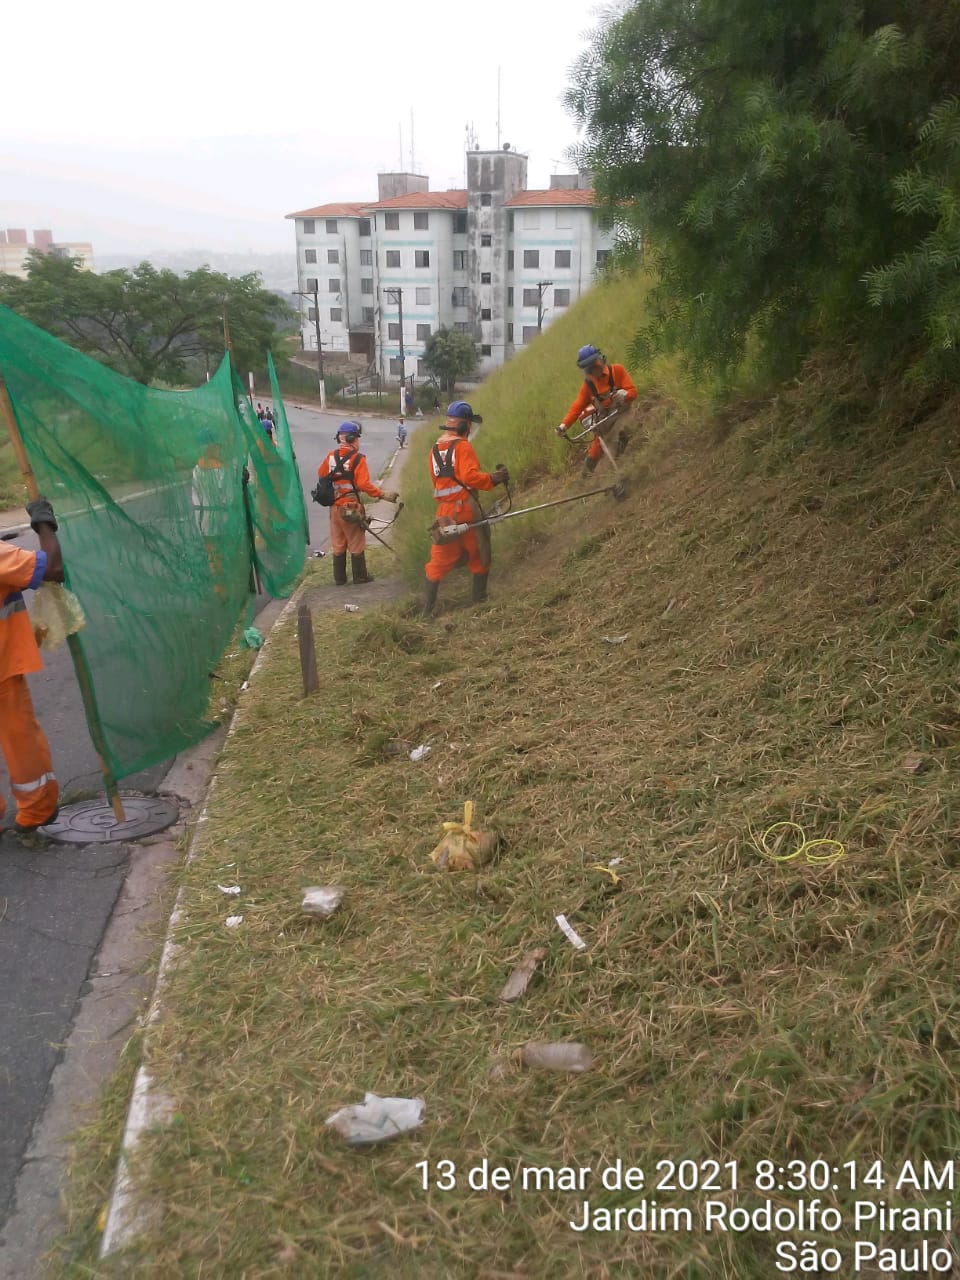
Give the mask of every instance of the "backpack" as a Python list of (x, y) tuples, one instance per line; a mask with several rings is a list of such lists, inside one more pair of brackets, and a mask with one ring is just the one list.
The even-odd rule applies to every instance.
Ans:
[[(352, 469), (348, 469), (345, 465), (349, 458), (344, 458), (338, 454), (333, 469), (318, 478), (317, 484), (311, 492), (312, 500), (324, 507), (331, 507), (335, 504), (336, 494), (334, 476), (347, 477), (353, 484)], [(356, 488), (354, 483), (354, 492)]]

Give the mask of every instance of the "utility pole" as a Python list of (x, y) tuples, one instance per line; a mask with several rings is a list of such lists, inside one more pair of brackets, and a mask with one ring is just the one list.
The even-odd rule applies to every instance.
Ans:
[[(313, 300), (315, 335), (318, 359), (318, 384), (321, 409), (326, 407), (324, 370), (323, 361), (323, 353), (319, 315), (319, 302), (318, 281), (312, 291), (295, 290), (299, 296)], [(301, 330), (301, 345), (302, 343), (302, 328)]]
[(543, 303), (543, 293), (546, 287), (552, 286), (553, 282), (541, 280), (537, 282), (538, 298), (537, 311), (538, 321), (537, 326), (538, 332), (542, 330), (542, 325), (544, 312)]
[(398, 306), (399, 325), (400, 375), (400, 411), (402, 416), (405, 412), (405, 393), (406, 387), (404, 338), (403, 331), (403, 308), (402, 301), (403, 291), (401, 287), (389, 287), (384, 291), (389, 295), (395, 296)]

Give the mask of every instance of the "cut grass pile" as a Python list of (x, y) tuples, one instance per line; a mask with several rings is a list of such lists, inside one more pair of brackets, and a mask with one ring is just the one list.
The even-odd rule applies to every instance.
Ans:
[[(143, 1190), (163, 1203), (164, 1216), (130, 1253), (90, 1269), (82, 1255), (62, 1264), (65, 1274), (179, 1276), (693, 1276), (770, 1280), (778, 1238), (838, 1245), (849, 1261), (854, 1230), (703, 1235), (697, 1210), (704, 1202), (793, 1204), (816, 1193), (755, 1189), (757, 1161), (881, 1162), (891, 1180), (906, 1159), (952, 1160), (958, 1144), (957, 1077), (960, 1066), (957, 625), (959, 607), (956, 403), (923, 421), (905, 401), (868, 417), (869, 393), (823, 369), (792, 394), (694, 430), (672, 431), (669, 404), (633, 463), (634, 492), (625, 504), (560, 508), (498, 556), (488, 608), (468, 611), (464, 576), (446, 581), (440, 618), (427, 625), (401, 606), (344, 614), (332, 589), (311, 593), (324, 690), (301, 699), (294, 625), (276, 631), (222, 760), (197, 858), (186, 870), (182, 949), (148, 1067), (178, 1105), (174, 1124), (144, 1141)], [(426, 1098), (424, 1127), (379, 1149), (349, 1150), (323, 1125), (327, 1115), (366, 1092)], [(467, 799), (506, 842), (500, 859), (477, 874), (437, 874), (427, 854)], [(645, 1197), (694, 1212), (694, 1231), (575, 1231), (584, 1200), (612, 1210)], [(785, 819), (846, 849), (833, 866), (764, 860), (754, 839)], [(522, 1070), (516, 1053), (527, 1039), (582, 1039), (597, 1057), (592, 1071), (572, 1077)], [(659, 1161), (738, 1162), (739, 1193), (656, 1189)], [(326, 924), (300, 918), (300, 891), (309, 884), (345, 885), (346, 907)], [(549, 955), (524, 999), (508, 1008), (496, 996), (527, 948), (543, 945)], [(522, 1188), (522, 1166), (591, 1168), (585, 1192)], [(617, 1159), (646, 1170), (648, 1191), (603, 1189), (599, 1171)], [(509, 1189), (471, 1190), (466, 1171), (485, 1160), (510, 1170)], [(942, 1204), (947, 1192), (894, 1194), (890, 1186), (860, 1190), (862, 1200)], [(456, 1189), (423, 1188), (419, 1161), (455, 1163)], [(578, 953), (553, 922), (561, 911), (588, 944)], [(848, 1212), (855, 1195), (845, 1189), (820, 1195)], [(242, 885), (240, 902), (220, 895), (217, 882)], [(619, 857), (620, 886), (599, 869)], [(407, 753), (422, 742), (433, 749), (419, 765)]]

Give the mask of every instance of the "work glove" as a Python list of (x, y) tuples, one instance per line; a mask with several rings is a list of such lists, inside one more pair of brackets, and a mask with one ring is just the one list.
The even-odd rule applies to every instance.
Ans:
[(620, 406), (624, 405), (628, 399), (628, 391), (623, 388), (619, 388), (614, 392), (613, 399), (616, 404)]
[(31, 527), (35, 532), (39, 532), (39, 525), (44, 524), (51, 526), (53, 530), (57, 532), (58, 526), (51, 503), (41, 494), (37, 499), (32, 500), (26, 504), (26, 510), (30, 518)]
[(566, 424), (562, 423), (555, 428), (555, 433), (559, 436), (564, 436), (568, 429)]
[(490, 478), (494, 486), (501, 485), (505, 485), (509, 483), (509, 472), (507, 467), (502, 465), (497, 467), (494, 471), (490, 473)]
[(397, 503), (399, 499), (399, 495), (397, 491), (387, 490), (381, 490), (381, 499), (391, 503)]

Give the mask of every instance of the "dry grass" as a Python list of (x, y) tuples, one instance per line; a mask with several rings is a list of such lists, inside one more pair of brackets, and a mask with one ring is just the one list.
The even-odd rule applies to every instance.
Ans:
[[(580, 1193), (468, 1190), (462, 1176), (475, 1163), (600, 1166), (617, 1158), (652, 1171), (659, 1159), (739, 1160), (745, 1205), (757, 1203), (746, 1174), (759, 1159), (881, 1160), (893, 1171), (907, 1158), (952, 1159), (958, 1140), (960, 845), (955, 783), (960, 735), (956, 662), (959, 590), (955, 404), (917, 425), (905, 403), (860, 420), (858, 394), (835, 369), (818, 368), (793, 395), (680, 433), (667, 400), (650, 410), (652, 442), (634, 464), (634, 496), (620, 507), (563, 508), (520, 533), (497, 563), (490, 607), (465, 610), (466, 582), (447, 580), (440, 619), (424, 625), (400, 604), (356, 615), (316, 611), (324, 693), (301, 700), (294, 628), (278, 633), (225, 753), (201, 853), (187, 872), (183, 958), (149, 1066), (179, 1101), (175, 1125), (149, 1139), (143, 1179), (166, 1207), (162, 1224), (131, 1253), (100, 1268), (67, 1263), (69, 1275), (179, 1276), (641, 1276), (770, 1278), (776, 1237), (573, 1233)], [(346, 1151), (322, 1124), (331, 1111), (368, 1091), (426, 1098), (424, 1129), (378, 1150)], [(478, 875), (434, 874), (426, 854), (467, 798), (506, 839), (501, 860)], [(584, 1039), (599, 1062), (583, 1077), (487, 1072), (531, 1037)], [(751, 836), (786, 818), (845, 845), (845, 858), (828, 868), (762, 860)], [(549, 948), (543, 972), (516, 1007), (496, 1000), (512, 966), (531, 945)], [(297, 911), (302, 887), (343, 883), (349, 905), (329, 923), (305, 922)], [(422, 1191), (416, 1163), (455, 1160), (458, 1189)], [(592, 1184), (594, 1205), (631, 1205), (642, 1195)], [(552, 920), (562, 910), (589, 945), (576, 953)], [(621, 858), (619, 891), (593, 866)], [(662, 1192), (660, 1205), (694, 1206), (697, 1195)], [(244, 887), (239, 907), (216, 891), (227, 879)], [(417, 766), (401, 751), (424, 741), (433, 753)], [(236, 908), (245, 920), (235, 932), (222, 922)]]

